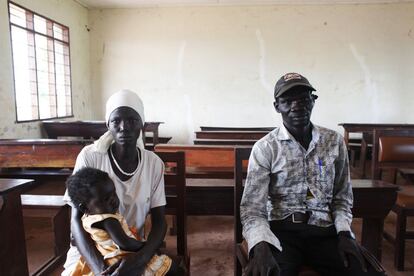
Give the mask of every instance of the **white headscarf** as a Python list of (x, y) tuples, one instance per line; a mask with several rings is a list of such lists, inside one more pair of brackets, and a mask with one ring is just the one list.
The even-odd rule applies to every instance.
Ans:
[[(144, 107), (142, 101), (138, 95), (134, 92), (126, 89), (124, 89), (117, 92), (110, 96), (106, 103), (106, 108), (105, 119), (107, 127), (109, 123), (109, 118), (112, 112), (116, 109), (120, 107), (129, 107), (135, 110), (139, 115), (143, 124), (145, 124)], [(103, 153), (107, 152), (108, 148), (112, 144), (114, 140), (112, 135), (108, 129), (97, 141), (94, 142), (96, 150)], [(137, 146), (142, 149), (144, 149), (144, 145), (142, 137), (142, 130), (137, 141)]]

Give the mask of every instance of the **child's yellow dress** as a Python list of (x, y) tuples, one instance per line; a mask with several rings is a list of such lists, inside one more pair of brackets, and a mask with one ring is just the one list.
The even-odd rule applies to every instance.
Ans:
[[(95, 243), (98, 250), (102, 254), (107, 265), (111, 265), (115, 263), (125, 255), (132, 252), (122, 250), (111, 238), (108, 233), (104, 230), (92, 227), (94, 223), (98, 222), (110, 217), (117, 219), (121, 225), (126, 234), (130, 237), (140, 240), (140, 239), (135, 228), (129, 228), (123, 216), (118, 213), (114, 214), (83, 215), (82, 220), (83, 227), (91, 236)], [(148, 264), (142, 276), (165, 276), (171, 266), (172, 259), (165, 255), (154, 255)], [(77, 264), (74, 270), (71, 274), (71, 276), (92, 276), (93, 274), (82, 257)]]

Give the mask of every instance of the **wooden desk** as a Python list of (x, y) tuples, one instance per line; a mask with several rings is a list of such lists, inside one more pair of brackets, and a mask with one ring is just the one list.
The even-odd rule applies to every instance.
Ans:
[(196, 145), (233, 145), (231, 146), (246, 145), (253, 146), (257, 141), (257, 139), (253, 140), (249, 139), (196, 139), (192, 142)]
[[(169, 144), (158, 144), (155, 148), (155, 152), (174, 152), (181, 151), (185, 152), (186, 174), (186, 178), (201, 178), (224, 179), (233, 179), (234, 171), (234, 150), (235, 146), (223, 145), (191, 145)], [(247, 161), (246, 166), (247, 168)]]
[(145, 142), (146, 138), (145, 140), (146, 134), (146, 132), (152, 132), (153, 142), (152, 140), (153, 145), (151, 146), (154, 146), (158, 144), (159, 142), (159, 131), (158, 129), (160, 124), (163, 124), (163, 122), (145, 122), (143, 136)]
[(350, 141), (349, 134), (352, 133), (362, 133), (361, 147), (360, 158), (359, 171), (361, 178), (365, 178), (365, 167), (368, 145), (372, 144), (373, 134), (374, 129), (388, 129), (392, 130), (397, 129), (414, 129), (414, 124), (392, 124), (360, 123), (341, 123), (337, 125), (341, 125), (344, 129), (344, 139), (347, 146), (349, 145), (349, 139)]
[[(43, 121), (42, 124), (44, 129), (46, 133), (49, 138), (56, 139), (59, 137), (80, 137), (86, 139), (97, 139), (108, 130), (105, 121)], [(143, 137), (143, 141), (145, 141), (145, 145), (152, 147), (159, 143), (159, 130), (158, 132), (159, 125), (164, 122), (145, 122), (144, 126)], [(152, 133), (151, 141), (149, 142), (145, 137), (147, 132)]]
[(260, 139), (269, 133), (269, 131), (197, 131), (196, 134), (196, 138), (199, 139), (236, 139), (243, 140), (241, 139), (254, 140), (258, 140)]
[(381, 261), (382, 245), (381, 247), (384, 228), (384, 220), (387, 215), (396, 202), (398, 187), (390, 183), (377, 180), (361, 179), (353, 179), (352, 182), (354, 198), (354, 206), (352, 210), (354, 217), (363, 218), (361, 244), (369, 250)]
[(73, 168), (75, 164), (76, 158), (83, 147), (91, 143), (91, 140), (60, 140), (52, 139), (35, 139), (11, 140), (0, 140), (0, 168)]
[[(354, 217), (363, 218), (362, 233), (362, 244), (372, 252), (376, 257), (381, 258), (381, 247), (384, 219), (391, 209), (395, 202), (397, 194), (397, 186), (381, 181), (376, 181), (361, 179), (352, 180), (354, 199), (354, 206), (352, 210)], [(187, 215), (233, 215), (234, 205), (233, 207), (234, 184), (234, 180), (224, 179), (186, 179), (187, 183)]]
[(104, 121), (88, 121), (43, 121), (42, 125), (48, 137), (52, 139), (56, 139), (59, 137), (81, 137), (85, 139), (97, 139), (108, 130), (108, 129)]
[(28, 189), (34, 182), (33, 180), (13, 179), (0, 179), (0, 196), (1, 200), (0, 209), (0, 271), (0, 275), (20, 275), (24, 276), (29, 274), (27, 260), (25, 238), (21, 202), (20, 195)]
[(268, 132), (274, 129), (276, 127), (218, 127), (204, 126), (200, 126), (201, 131), (268, 131)]

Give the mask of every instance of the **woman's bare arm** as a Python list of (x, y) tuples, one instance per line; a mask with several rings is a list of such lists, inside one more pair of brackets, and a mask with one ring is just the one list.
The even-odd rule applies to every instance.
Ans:
[(89, 267), (95, 275), (100, 275), (102, 271), (106, 269), (106, 265), (105, 264), (102, 256), (96, 247), (94, 242), (91, 238), (89, 234), (84, 230), (81, 222), (81, 218), (83, 214), (78, 209), (73, 207), (72, 209), (71, 224), (71, 230), (74, 240), (76, 246), (82, 256), (85, 260)]
[(153, 208), (151, 210), (151, 215), (152, 227), (147, 240), (143, 248), (136, 253), (128, 254), (124, 258), (114, 265), (108, 268), (105, 272), (105, 274), (114, 275), (138, 275), (142, 274), (145, 269), (146, 265), (151, 259), (161, 245), (166, 234), (167, 226), (165, 219), (165, 209), (164, 205), (159, 207)]

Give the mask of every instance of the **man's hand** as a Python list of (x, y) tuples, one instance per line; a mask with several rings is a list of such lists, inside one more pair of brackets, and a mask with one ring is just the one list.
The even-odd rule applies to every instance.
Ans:
[(354, 238), (351, 237), (350, 233), (346, 231), (343, 231), (338, 233), (338, 248), (339, 254), (342, 259), (344, 263), (344, 266), (348, 268), (349, 266), (349, 255), (353, 255), (358, 261), (360, 263), (361, 267), (364, 272), (367, 272), (367, 267), (365, 259), (362, 255), (359, 246)]
[(280, 269), (272, 253), (270, 246), (265, 242), (261, 242), (253, 247), (253, 255), (250, 259), (248, 264), (244, 272), (244, 276), (280, 276)]

